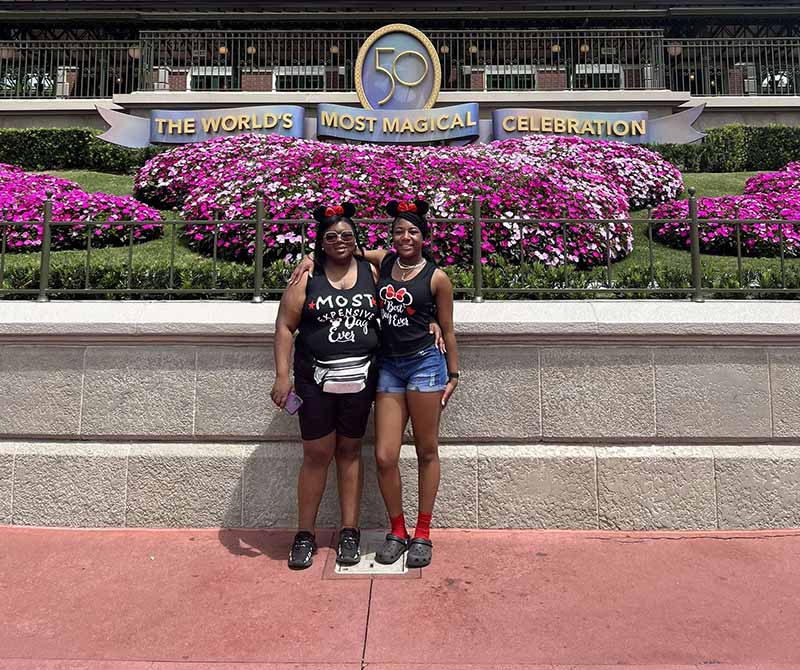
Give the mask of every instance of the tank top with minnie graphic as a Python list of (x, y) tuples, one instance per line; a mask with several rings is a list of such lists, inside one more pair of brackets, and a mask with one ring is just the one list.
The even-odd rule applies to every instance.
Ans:
[(434, 344), (435, 338), (428, 330), (436, 312), (436, 305), (431, 286), (431, 281), (436, 268), (435, 264), (429, 261), (416, 276), (406, 282), (392, 279), (392, 270), (398, 255), (393, 253), (386, 256), (381, 266), (378, 287), (378, 295), (381, 323), (381, 353), (389, 357), (407, 356), (418, 352)]
[(314, 359), (328, 360), (365, 355), (375, 353), (379, 345), (378, 325), (379, 314), (375, 293), (375, 284), (370, 264), (365, 260), (356, 258), (357, 266), (357, 280), (351, 289), (337, 289), (331, 285), (324, 272), (312, 275), (307, 281), (306, 296), (296, 341), (296, 353), (309, 361)]

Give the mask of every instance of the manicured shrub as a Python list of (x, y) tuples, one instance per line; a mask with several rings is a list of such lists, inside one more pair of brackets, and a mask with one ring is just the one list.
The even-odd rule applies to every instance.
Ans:
[(753, 126), (733, 124), (707, 130), (707, 137), (701, 142), (685, 145), (649, 145), (651, 149), (657, 152), (683, 172), (735, 172), (759, 170), (778, 170), (788, 162), (800, 160), (800, 127), (779, 125)]
[(165, 149), (157, 146), (141, 149), (131, 149), (106, 142), (97, 138), (102, 131), (86, 128), (28, 128), (24, 129), (0, 129), (0, 163), (12, 164), (25, 169), (42, 171), (47, 170), (81, 169), (122, 174), (131, 173), (144, 164), (146, 160)]

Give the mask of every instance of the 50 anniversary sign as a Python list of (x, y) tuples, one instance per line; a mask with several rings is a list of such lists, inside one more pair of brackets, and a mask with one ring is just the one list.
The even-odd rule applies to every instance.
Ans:
[[(390, 24), (376, 31), (367, 38), (358, 54), (355, 67), (356, 92), (362, 108), (322, 103), (317, 106), (316, 137), (375, 143), (440, 143), (463, 144), (477, 140), (480, 136), (479, 103), (469, 103), (445, 107), (434, 107), (439, 95), (442, 77), (438, 52), (425, 35), (408, 24)], [(273, 133), (305, 138), (304, 108), (289, 104), (215, 110), (150, 110), (147, 116), (135, 116), (97, 107), (98, 111), (111, 127), (101, 139), (131, 147), (143, 147), (151, 143), (184, 143), (201, 141), (215, 136), (250, 132)], [(650, 120), (646, 112), (616, 112), (608, 113), (522, 108), (494, 110), (491, 123), (492, 138), (501, 139), (533, 133), (572, 135), (630, 142), (686, 143), (696, 141), (704, 136), (690, 127), (702, 111), (702, 105), (665, 117)]]
[(363, 111), (341, 105), (323, 104), (318, 107), (317, 135), (322, 138), (327, 137), (379, 143), (448, 142), (466, 143), (475, 140), (479, 134), (479, 112), (477, 103), (432, 109), (438, 97), (441, 84), (441, 67), (437, 52), (426, 36), (418, 30), (405, 24), (392, 24), (379, 29), (369, 36), (359, 51), (355, 68), (356, 89)]

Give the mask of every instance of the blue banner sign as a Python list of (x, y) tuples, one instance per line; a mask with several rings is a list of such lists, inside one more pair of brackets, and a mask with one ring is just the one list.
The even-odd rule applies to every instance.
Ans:
[(318, 105), (317, 134), (319, 138), (337, 138), (361, 142), (410, 144), (438, 142), (465, 143), (479, 138), (479, 107), (477, 103), (468, 103), (460, 105), (430, 109), (398, 110), (368, 110), (332, 104), (322, 104)]
[(134, 148), (147, 146), (151, 143), (179, 144), (202, 141), (219, 136), (245, 133), (276, 134), (300, 138), (304, 137), (304, 108), (299, 106), (279, 105), (200, 110), (151, 110), (147, 117), (139, 117), (98, 107), (98, 112), (111, 127), (101, 138), (114, 143)]
[(651, 143), (690, 143), (701, 139), (706, 135), (690, 127), (704, 110), (704, 104), (672, 115), (650, 119), (648, 112), (587, 112), (546, 109), (512, 108), (495, 110), (492, 115), (493, 137), (497, 140), (508, 139), (531, 134), (552, 134), (578, 136), (593, 139), (624, 141), (632, 144)]

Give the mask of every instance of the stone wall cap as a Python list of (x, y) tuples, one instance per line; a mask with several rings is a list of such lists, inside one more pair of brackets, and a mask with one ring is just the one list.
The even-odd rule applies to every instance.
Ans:
[[(629, 338), (710, 337), (751, 338), (768, 337), (800, 339), (800, 301), (709, 301), (704, 303), (658, 300), (620, 301), (604, 300), (569, 301), (489, 301), (482, 303), (456, 302), (454, 317), (457, 335), (468, 338), (499, 338), (503, 342), (525, 341), (527, 337), (565, 339), (576, 338), (623, 340)], [(272, 301), (257, 304), (245, 302), (177, 301), (55, 301), (47, 303), (11, 301), (0, 304), (0, 341), (32, 338), (87, 337), (156, 337), (189, 341), (193, 338), (229, 339), (238, 337), (247, 339), (272, 338), (279, 303)]]

